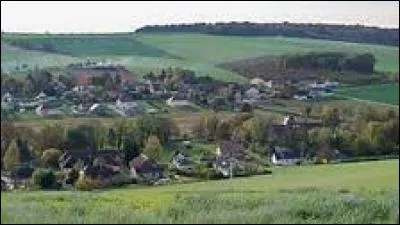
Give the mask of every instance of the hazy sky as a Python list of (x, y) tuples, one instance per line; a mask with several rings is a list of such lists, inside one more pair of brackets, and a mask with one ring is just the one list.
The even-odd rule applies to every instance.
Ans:
[(386, 27), (399, 27), (399, 1), (335, 2), (280, 2), (276, 1), (252, 2), (247, 1), (239, 2), (215, 1), (181, 2), (175, 1), (133, 2), (15, 2), (1, 1), (1, 30), (6, 31), (33, 32), (122, 32), (131, 31), (144, 25), (179, 23), (244, 21), (259, 22), (281, 22), (286, 21), (304, 23), (308, 22), (317, 23), (327, 23), (358, 24)]

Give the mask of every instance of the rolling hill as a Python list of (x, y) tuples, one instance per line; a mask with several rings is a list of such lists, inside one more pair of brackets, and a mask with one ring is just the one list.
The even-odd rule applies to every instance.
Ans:
[(152, 71), (158, 72), (162, 68), (170, 66), (178, 66), (193, 70), (200, 75), (209, 75), (221, 80), (242, 82), (247, 79), (230, 71), (218, 68), (218, 64), (225, 62), (259, 56), (288, 54), (323, 51), (331, 51), (354, 52), (360, 53), (369, 52), (373, 53), (377, 59), (376, 70), (381, 71), (399, 71), (399, 47), (376, 45), (349, 43), (337, 41), (279, 37), (251, 37), (229, 36), (219, 36), (202, 34), (174, 33), (152, 34), (148, 33), (140, 34), (89, 35), (2, 35), (1, 64), (3, 70), (13, 69), (17, 64), (37, 65), (42, 67), (47, 66), (63, 66), (73, 61), (91, 59), (124, 64), (130, 69), (140, 74)]

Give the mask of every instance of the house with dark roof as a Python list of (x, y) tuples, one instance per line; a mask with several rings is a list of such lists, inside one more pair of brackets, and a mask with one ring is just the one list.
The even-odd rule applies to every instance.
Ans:
[(89, 165), (92, 165), (95, 160), (100, 161), (104, 167), (112, 168), (113, 171), (118, 171), (122, 169), (123, 165), (123, 157), (121, 152), (117, 150), (111, 149), (98, 150), (90, 149), (85, 150), (67, 150), (60, 156), (59, 161), (59, 166), (62, 171), (68, 171), (74, 167), (75, 165), (80, 164), (82, 168), (83, 168)]
[(299, 155), (295, 150), (285, 147), (283, 147), (275, 146), (272, 153), (271, 158), (271, 162), (275, 165), (294, 165), (300, 162), (301, 160)]
[(149, 158), (145, 155), (144, 154), (140, 154), (139, 156), (135, 158), (129, 163), (130, 167), (131, 175), (132, 177), (141, 179), (147, 181), (153, 181), (158, 180), (164, 177), (164, 168), (158, 164), (157, 163), (156, 161)]
[(194, 170), (196, 165), (191, 159), (180, 152), (176, 152), (173, 157), (171, 161), (171, 164), (177, 169), (184, 172), (190, 172)]

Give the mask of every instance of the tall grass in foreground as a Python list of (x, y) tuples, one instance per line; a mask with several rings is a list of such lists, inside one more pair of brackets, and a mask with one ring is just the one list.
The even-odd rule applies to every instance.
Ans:
[[(225, 192), (217, 191), (194, 192), (181, 194), (177, 192), (166, 193), (160, 193), (160, 196), (151, 195), (138, 198), (133, 197), (131, 202), (118, 197), (109, 196), (107, 192), (97, 193), (71, 192), (56, 192), (9, 194), (2, 194), (1, 223), (396, 223), (399, 196), (398, 190), (386, 189), (353, 193), (345, 189), (334, 190), (330, 189), (317, 189), (312, 187), (281, 190), (271, 193), (264, 191), (255, 191), (241, 192), (229, 191)], [(159, 201), (155, 201), (157, 197)]]

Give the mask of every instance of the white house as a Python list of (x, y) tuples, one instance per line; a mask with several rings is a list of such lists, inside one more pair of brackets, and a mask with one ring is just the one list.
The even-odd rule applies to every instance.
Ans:
[(301, 160), (299, 156), (297, 155), (295, 151), (289, 148), (281, 147), (275, 147), (271, 157), (271, 162), (275, 165), (295, 165), (295, 164), (300, 162)]
[(125, 102), (124, 102), (119, 99), (117, 99), (116, 103), (116, 107), (121, 110), (124, 111), (125, 114), (133, 114), (137, 108), (138, 107), (138, 103), (133, 101)]
[(265, 81), (263, 79), (259, 78), (255, 78), (251, 80), (250, 83), (250, 84), (255, 85), (265, 85)]
[(189, 101), (185, 100), (174, 100), (174, 97), (169, 98), (167, 101), (166, 99), (166, 104), (169, 106), (173, 107), (178, 106), (185, 106), (190, 105)]

